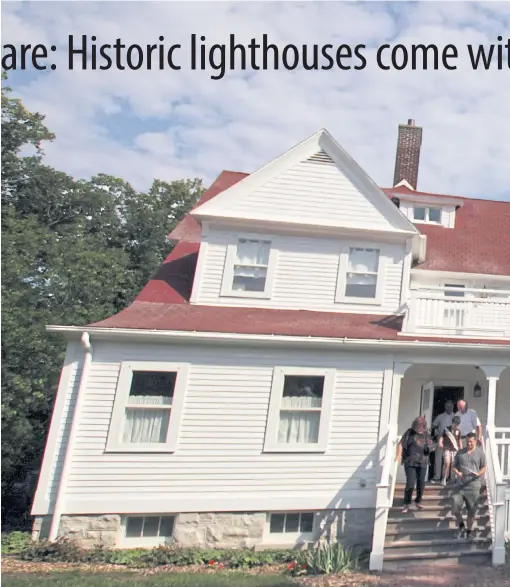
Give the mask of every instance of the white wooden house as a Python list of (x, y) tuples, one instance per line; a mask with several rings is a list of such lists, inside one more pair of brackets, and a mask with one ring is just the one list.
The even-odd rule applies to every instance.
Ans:
[[(381, 190), (324, 129), (250, 175), (223, 171), (196, 207), (170, 235), (177, 246), (129, 308), (96, 324), (47, 328), (68, 338), (68, 346), (33, 508), (35, 537), (73, 536), (88, 545), (100, 542), (117, 548), (171, 543), (213, 547), (290, 547), (311, 543), (325, 535), (371, 548), (371, 568), (381, 569), (385, 560), (482, 555), (497, 564), (504, 560), (504, 536), (510, 532), (510, 203), (419, 193), (416, 185), (422, 130), (411, 122), (400, 126), (394, 187)], [(403, 471), (394, 462), (396, 440), (420, 412), (430, 421), (448, 397), (466, 399), (482, 421), (488, 462), (487, 497), (478, 519), (479, 537), (470, 544), (453, 542), (446, 497), (430, 493), (428, 510), (400, 521), (396, 508)]]

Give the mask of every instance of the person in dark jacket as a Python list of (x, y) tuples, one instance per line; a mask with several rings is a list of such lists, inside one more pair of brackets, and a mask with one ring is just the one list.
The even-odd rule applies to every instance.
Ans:
[(396, 460), (404, 465), (406, 477), (406, 485), (404, 495), (404, 506), (402, 513), (407, 513), (412, 500), (414, 490), (416, 486), (416, 495), (415, 504), (418, 509), (422, 509), (422, 500), (425, 484), (430, 452), (433, 450), (434, 441), (427, 430), (427, 423), (424, 417), (418, 417), (413, 422), (411, 427), (403, 435), (398, 445)]

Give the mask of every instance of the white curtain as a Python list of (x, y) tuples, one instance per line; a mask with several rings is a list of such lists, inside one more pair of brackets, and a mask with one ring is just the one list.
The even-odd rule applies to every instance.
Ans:
[(241, 239), (238, 243), (237, 250), (237, 258), (236, 265), (267, 265), (269, 260), (269, 250), (270, 246), (269, 242), (261, 241), (254, 241)]
[(304, 443), (308, 444), (318, 442), (318, 437), (322, 402), (322, 398), (301, 396), (284, 396), (282, 401), (278, 434), (278, 443)]
[(378, 259), (379, 255), (377, 250), (369, 249), (362, 249), (354, 248), (350, 250), (349, 261), (349, 272), (360, 273), (377, 273), (378, 267)]
[[(123, 438), (123, 443), (160, 443), (165, 442), (167, 434), (170, 415), (170, 409), (151, 409), (150, 405), (166, 405), (171, 406), (172, 398), (164, 396), (157, 396), (141, 395), (139, 396), (130, 396), (126, 408)], [(136, 407), (130, 407), (131, 406), (147, 405), (147, 409)]]

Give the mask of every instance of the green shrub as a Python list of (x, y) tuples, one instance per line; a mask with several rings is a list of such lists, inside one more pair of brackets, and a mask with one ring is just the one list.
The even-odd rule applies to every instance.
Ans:
[(357, 560), (353, 557), (352, 550), (343, 546), (341, 543), (333, 543), (327, 542), (320, 545), (316, 548), (312, 550), (306, 551), (306, 565), (307, 571), (311, 574), (340, 574), (345, 573), (357, 567)]
[(21, 560), (43, 562), (96, 562), (89, 560), (89, 555), (85, 549), (79, 547), (74, 541), (64, 538), (60, 538), (54, 542), (45, 541), (33, 542), (28, 545), (19, 553)]
[(17, 554), (23, 551), (32, 542), (30, 532), (25, 532), (16, 531), (8, 533), (2, 533), (1, 538), (1, 554)]

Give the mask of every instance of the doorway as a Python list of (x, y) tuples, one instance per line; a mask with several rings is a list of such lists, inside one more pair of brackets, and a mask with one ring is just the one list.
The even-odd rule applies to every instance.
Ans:
[[(432, 418), (431, 422), (433, 422), (437, 416), (444, 412), (444, 405), (449, 400), (453, 402), (454, 408), (454, 413), (458, 412), (457, 403), (459, 400), (464, 399), (464, 386), (444, 385), (446, 386), (435, 385), (434, 390), (432, 406)], [(435, 454), (434, 452), (430, 454), (429, 465), (429, 479), (433, 479), (435, 472)]]
[(444, 406), (447, 400), (453, 401), (454, 407), (454, 413), (458, 411), (457, 402), (464, 398), (464, 386), (434, 386), (434, 392), (432, 412), (432, 422), (440, 414), (444, 412)]

